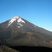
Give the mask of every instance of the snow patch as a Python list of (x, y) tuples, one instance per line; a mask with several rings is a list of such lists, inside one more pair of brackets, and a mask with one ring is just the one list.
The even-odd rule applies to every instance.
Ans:
[(17, 27), (20, 28), (20, 26)]
[(20, 17), (17, 22), (21, 22), (25, 23), (25, 21), (23, 21)]
[(9, 26), (15, 21), (21, 25), (19, 26), (24, 26), (20, 23), (24, 23), (26, 22), (19, 17), (20, 16), (16, 16), (12, 18), (9, 22), (8, 26)]

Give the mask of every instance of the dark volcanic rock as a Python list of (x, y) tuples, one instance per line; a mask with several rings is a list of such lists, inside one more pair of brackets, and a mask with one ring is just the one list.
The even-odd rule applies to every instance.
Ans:
[[(35, 25), (29, 22), (24, 19), (23, 19), (20, 17), (16, 17), (12, 19), (0, 24), (0, 44), (4, 45), (17, 46), (38, 46), (51, 47), (52, 49), (52, 32), (49, 31)], [(12, 20), (13, 20), (13, 21), (12, 22)], [(10, 23), (9, 24), (9, 22), (10, 22)]]

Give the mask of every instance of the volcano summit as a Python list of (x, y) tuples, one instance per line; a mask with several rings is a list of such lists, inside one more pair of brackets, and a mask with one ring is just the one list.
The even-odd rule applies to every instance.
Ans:
[(13, 46), (38, 46), (51, 47), (52, 49), (52, 32), (49, 31), (35, 25), (20, 17), (20, 16), (16, 16), (11, 19), (0, 24), (0, 44), (3, 44)]

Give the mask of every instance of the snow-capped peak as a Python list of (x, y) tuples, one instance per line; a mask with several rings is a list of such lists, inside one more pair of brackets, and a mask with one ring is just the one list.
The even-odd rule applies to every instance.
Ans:
[(20, 23), (25, 23), (24, 19), (23, 21), (22, 18), (18, 17), (20, 16), (16, 16), (12, 18), (9, 22), (8, 26), (9, 26), (15, 21), (18, 23), (22, 22)]

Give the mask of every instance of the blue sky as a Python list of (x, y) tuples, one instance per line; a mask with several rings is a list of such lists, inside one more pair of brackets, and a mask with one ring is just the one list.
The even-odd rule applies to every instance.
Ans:
[(52, 0), (0, 0), (0, 23), (1, 23), (15, 16), (20, 16), (25, 19), (36, 25), (46, 29), (52, 31)]

